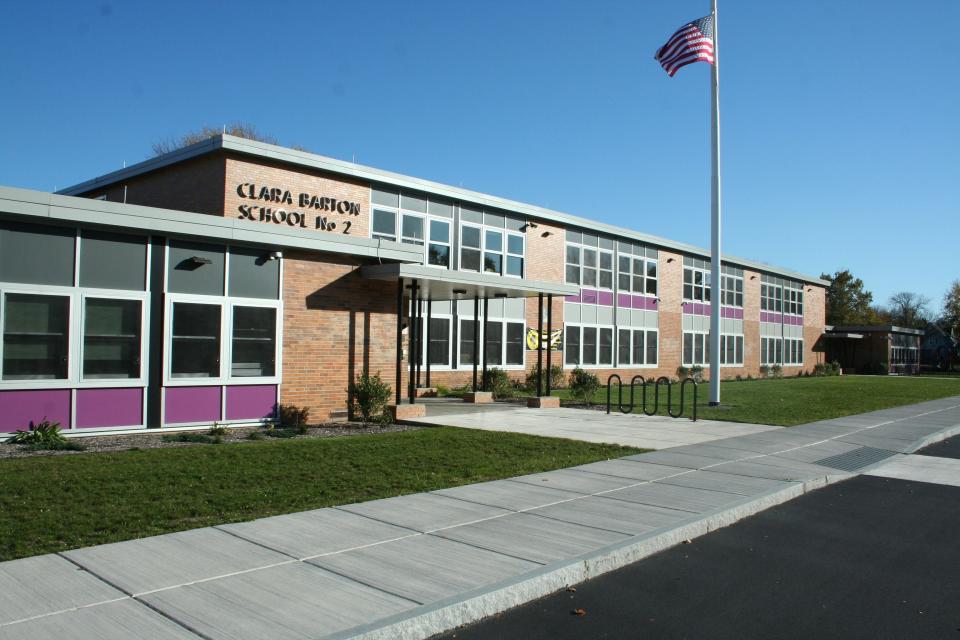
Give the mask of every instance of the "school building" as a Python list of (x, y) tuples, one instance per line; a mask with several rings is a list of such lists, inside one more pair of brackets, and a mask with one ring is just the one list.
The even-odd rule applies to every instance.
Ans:
[(814, 348), (825, 331), (824, 280), (759, 262), (725, 256), (719, 300), (711, 300), (708, 250), (536, 206), (225, 134), (53, 193), (0, 187), (0, 433), (48, 418), (73, 432), (254, 423), (272, 418), (277, 402), (309, 407), (312, 421), (345, 416), (348, 382), (362, 372), (379, 373), (393, 388), (402, 415), (425, 386), (474, 384), (485, 368), (499, 367), (519, 380), (541, 361), (591, 370), (604, 381), (609, 374), (676, 377), (679, 366), (707, 365), (711, 303), (722, 305), (722, 377), (757, 375), (761, 366), (780, 364), (785, 376), (812, 369), (824, 356)]

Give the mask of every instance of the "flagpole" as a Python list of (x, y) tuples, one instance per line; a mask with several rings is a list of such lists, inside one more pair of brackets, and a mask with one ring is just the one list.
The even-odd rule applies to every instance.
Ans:
[(709, 405), (714, 406), (720, 405), (720, 366), (721, 334), (720, 329), (721, 303), (721, 189), (720, 166), (719, 67), (719, 58), (717, 0), (711, 0), (713, 21), (713, 48), (714, 62), (712, 66), (712, 156), (711, 268), (710, 379)]

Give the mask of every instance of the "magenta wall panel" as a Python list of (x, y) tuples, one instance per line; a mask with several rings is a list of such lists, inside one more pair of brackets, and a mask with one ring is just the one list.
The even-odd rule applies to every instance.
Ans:
[(613, 293), (606, 291), (597, 291), (597, 304), (605, 306), (613, 306)]
[(20, 429), (26, 429), (31, 421), (36, 423), (45, 420), (60, 423), (61, 428), (66, 429), (70, 428), (71, 406), (71, 391), (67, 389), (35, 390), (0, 391), (0, 432), (10, 432)]
[(582, 289), (580, 297), (582, 303), (591, 304), (597, 304), (597, 291), (592, 289)]
[(94, 428), (128, 426), (139, 426), (143, 424), (143, 390), (139, 388), (109, 388), (105, 389), (78, 389), (76, 401), (76, 428)]
[(226, 388), (226, 420), (257, 419), (273, 417), (277, 394), (276, 385), (252, 385), (250, 386), (231, 386)]
[(164, 424), (172, 424), (198, 422), (210, 422), (221, 419), (221, 386), (209, 386), (207, 387), (165, 387), (165, 403)]
[(577, 303), (580, 302), (580, 296), (578, 295), (570, 295), (565, 297), (565, 302)]
[(623, 293), (617, 293), (617, 302), (619, 307), (628, 309), (631, 308), (632, 303), (632, 299), (631, 295)]

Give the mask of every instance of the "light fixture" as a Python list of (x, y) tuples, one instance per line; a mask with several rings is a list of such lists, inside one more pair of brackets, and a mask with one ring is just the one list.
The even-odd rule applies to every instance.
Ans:
[(452, 293), (456, 295), (464, 295), (468, 292), (467, 291), (466, 289), (454, 289), (453, 288)]
[(507, 294), (506, 293), (498, 292), (494, 294), (495, 299), (496, 298), (501, 298), (499, 299), (506, 298), (507, 298)]
[(675, 260), (673, 259), (675, 258), (671, 257), (667, 259), (667, 263), (671, 263)]
[(202, 265), (212, 264), (212, 259), (199, 256), (192, 256), (185, 261), (198, 267)]
[(538, 228), (538, 224), (532, 221), (526, 221), (524, 225), (523, 226), (523, 230), (525, 231), (529, 229), (533, 229)]
[(272, 251), (274, 252), (269, 252), (266, 256), (266, 260), (276, 260), (281, 259), (283, 255), (281, 251)]
[(550, 231), (545, 231), (541, 233), (541, 237), (545, 238), (550, 236), (553, 233)]
[(757, 276), (755, 275), (751, 275), (750, 280), (755, 280)]

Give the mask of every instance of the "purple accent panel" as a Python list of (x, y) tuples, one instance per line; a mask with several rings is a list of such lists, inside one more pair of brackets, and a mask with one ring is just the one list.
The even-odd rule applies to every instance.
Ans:
[(60, 423), (61, 428), (66, 429), (70, 427), (71, 390), (66, 389), (40, 390), (0, 391), (0, 432), (10, 432), (20, 429), (27, 429), (30, 421), (37, 422), (47, 420)]
[(76, 428), (114, 427), (123, 426), (139, 426), (143, 424), (143, 390), (139, 388), (115, 388), (111, 389), (77, 389), (76, 410)]
[(731, 307), (721, 307), (721, 317), (725, 318), (734, 319), (743, 319), (743, 309), (739, 308)]
[(643, 296), (638, 296), (634, 295), (632, 298), (632, 309), (645, 309), (645, 300)]
[(256, 419), (273, 417), (277, 394), (276, 385), (257, 385), (255, 386), (231, 386), (226, 388), (226, 420)]
[(581, 300), (579, 295), (568, 295), (570, 296), (566, 296), (564, 300), (567, 302), (570, 302), (579, 303)]
[(685, 302), (683, 303), (682, 304), (682, 309), (683, 313), (688, 314), (694, 313), (693, 312), (693, 305), (694, 304)]
[(209, 386), (205, 387), (165, 387), (165, 407), (164, 424), (171, 424), (214, 421), (221, 419), (221, 388), (217, 386)]
[(597, 304), (597, 296), (598, 292), (596, 290), (588, 289), (581, 289), (581, 302), (589, 304)]
[(632, 298), (629, 294), (619, 293), (617, 295), (618, 306), (622, 308), (631, 308), (632, 302)]
[(605, 306), (613, 306), (613, 293), (605, 291), (597, 291), (597, 304)]

